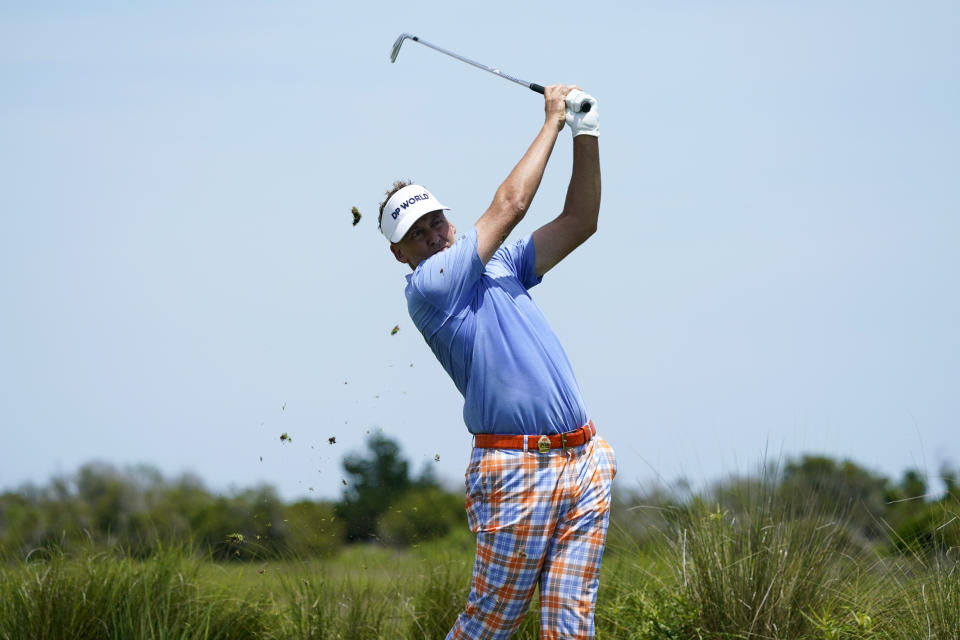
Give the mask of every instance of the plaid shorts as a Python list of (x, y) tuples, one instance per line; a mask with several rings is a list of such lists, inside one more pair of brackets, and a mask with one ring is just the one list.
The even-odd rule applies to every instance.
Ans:
[(594, 613), (600, 565), (609, 519), (612, 480), (617, 470), (613, 449), (599, 436), (580, 447), (565, 450), (556, 449), (544, 454), (532, 451), (474, 448), (466, 476), (466, 507), (470, 528), (478, 536), (469, 601), (446, 638), (471, 640), (509, 638), (523, 620), (535, 588), (540, 587), (540, 638), (570, 640), (594, 637)]

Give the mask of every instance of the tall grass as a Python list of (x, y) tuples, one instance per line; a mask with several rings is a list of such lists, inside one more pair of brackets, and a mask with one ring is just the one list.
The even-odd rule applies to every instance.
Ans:
[(426, 573), (422, 578), (421, 586), (410, 602), (410, 619), (406, 634), (410, 637), (435, 638), (443, 638), (453, 625), (467, 600), (468, 590), (468, 577), (451, 562), (443, 562), (427, 568)]
[(725, 491), (710, 502), (699, 498), (672, 512), (665, 560), (672, 568), (689, 634), (713, 638), (758, 638), (792, 640), (809, 637), (821, 627), (816, 616), (852, 606), (843, 584), (847, 576), (855, 567), (859, 552), (849, 540), (841, 513), (808, 512), (808, 504), (790, 504), (778, 492), (770, 472), (758, 478), (726, 485)]
[[(810, 511), (809, 503), (787, 504), (770, 483), (750, 481), (722, 494), (657, 511), (664, 515), (655, 536), (614, 536), (603, 565), (596, 615), (597, 637), (603, 640), (957, 640), (960, 636), (960, 567), (956, 547), (891, 555), (867, 550), (848, 533), (841, 514)], [(461, 537), (403, 552), (377, 547), (352, 547), (336, 558), (310, 561), (264, 557), (258, 562), (217, 563), (193, 556), (189, 547), (166, 549), (143, 561), (107, 552), (33, 554), (29, 559), (0, 562), (0, 640), (73, 638), (108, 639), (366, 640), (370, 639), (419, 640), (444, 637), (465, 603), (472, 565), (472, 544)], [(513, 638), (533, 640), (539, 635), (536, 601)]]
[(898, 640), (956, 640), (960, 637), (960, 550), (955, 548), (946, 553), (925, 554), (912, 550), (907, 562), (898, 562), (887, 571), (881, 604), (887, 623), (887, 637)]
[(164, 550), (147, 561), (137, 561), (103, 552), (93, 552), (70, 558), (61, 553), (46, 553), (43, 558), (32, 557), (4, 570), (0, 582), (0, 640), (108, 639), (161, 638), (182, 640), (209, 640), (239, 638), (274, 639), (275, 617), (267, 600), (244, 593), (232, 593), (228, 588), (199, 583), (196, 579), (199, 565), (180, 550)]
[(392, 606), (393, 599), (389, 593), (383, 593), (368, 583), (354, 581), (341, 583), (335, 586), (322, 580), (313, 581), (303, 578), (285, 583), (284, 588), (289, 598), (285, 609), (289, 637), (310, 640), (340, 639), (345, 640), (364, 640), (391, 636), (391, 630), (397, 629), (401, 622)]

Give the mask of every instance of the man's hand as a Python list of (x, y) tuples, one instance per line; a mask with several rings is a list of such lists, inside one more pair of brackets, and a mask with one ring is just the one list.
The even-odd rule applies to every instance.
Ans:
[(547, 122), (555, 124), (558, 131), (563, 128), (567, 121), (567, 107), (566, 98), (572, 91), (580, 89), (575, 85), (552, 85), (545, 88), (544, 94), (546, 118)]
[[(566, 123), (570, 125), (574, 137), (582, 135), (599, 136), (599, 115), (596, 99), (576, 88), (566, 96)], [(581, 106), (585, 103), (590, 103), (590, 109), (585, 113), (581, 111)]]

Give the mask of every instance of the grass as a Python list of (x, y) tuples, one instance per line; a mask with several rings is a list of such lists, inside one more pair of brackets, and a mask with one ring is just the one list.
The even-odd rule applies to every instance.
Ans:
[(201, 584), (197, 579), (199, 565), (179, 550), (165, 550), (145, 563), (101, 552), (93, 552), (73, 558), (54, 553), (31, 558), (4, 570), (0, 584), (0, 640), (12, 640), (26, 638), (37, 640), (74, 639), (78, 640), (144, 638), (194, 639), (271, 638), (272, 613), (269, 601), (253, 594), (237, 594), (225, 586)]
[(736, 511), (727, 510), (719, 502), (711, 509), (704, 503), (696, 504), (679, 515), (672, 545), (674, 571), (684, 594), (697, 607), (696, 624), (719, 637), (789, 639), (803, 638), (813, 633), (816, 625), (809, 617), (810, 612), (831, 610), (844, 600), (843, 585), (855, 562), (845, 538), (844, 520), (837, 514), (807, 514), (801, 517), (790, 517), (794, 507), (777, 499), (774, 485), (761, 481), (743, 488), (739, 498), (746, 503)]
[(960, 639), (960, 563), (956, 548), (945, 554), (929, 555), (911, 551), (908, 562), (889, 563), (887, 584), (879, 608), (883, 611), (887, 629), (887, 637), (899, 640), (929, 639)]
[[(665, 511), (656, 534), (636, 538), (614, 534), (603, 565), (596, 617), (598, 638), (637, 640), (774, 639), (807, 640), (960, 639), (960, 569), (955, 548), (934, 555), (920, 552), (883, 556), (851, 542), (840, 514), (808, 512), (778, 501), (768, 486), (758, 483), (743, 487), (735, 501), (694, 501), (684, 507)], [(473, 561), (471, 540), (458, 535), (430, 545), (401, 552), (380, 547), (355, 546), (330, 559), (219, 563), (195, 556), (184, 548), (165, 549), (147, 559), (133, 560), (114, 553), (91, 551), (74, 555), (44, 553), (0, 564), (0, 640), (73, 638), (252, 639), (403, 639), (443, 638), (464, 603)], [(536, 602), (514, 638), (529, 640), (537, 638)]]

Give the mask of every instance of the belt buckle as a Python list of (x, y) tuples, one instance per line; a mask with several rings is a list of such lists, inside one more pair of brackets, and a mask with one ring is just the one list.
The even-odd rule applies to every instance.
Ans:
[(546, 453), (550, 451), (551, 447), (551, 443), (550, 438), (546, 435), (542, 435), (537, 442), (537, 448), (540, 453)]

